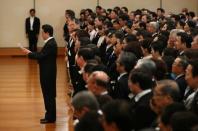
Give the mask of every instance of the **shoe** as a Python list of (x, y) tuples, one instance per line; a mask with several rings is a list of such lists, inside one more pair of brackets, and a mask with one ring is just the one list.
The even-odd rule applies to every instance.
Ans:
[(55, 123), (55, 120), (50, 120), (44, 119), (40, 119), (40, 123), (43, 124), (51, 123)]

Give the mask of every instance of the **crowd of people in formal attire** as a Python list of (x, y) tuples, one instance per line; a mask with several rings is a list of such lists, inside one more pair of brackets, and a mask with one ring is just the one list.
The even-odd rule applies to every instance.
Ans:
[(87, 9), (82, 9), (80, 13), (80, 19), (76, 18), (74, 11), (69, 9), (65, 11), (65, 16), (66, 20), (64, 28), (64, 38), (66, 42), (65, 54), (66, 68), (68, 69), (71, 82), (69, 87), (73, 106), (74, 107), (75, 131), (153, 131), (157, 130), (164, 131), (198, 131), (198, 34), (198, 18), (193, 11), (189, 11), (185, 8), (178, 14), (167, 14), (164, 9), (159, 8), (155, 11), (151, 11), (147, 9), (140, 9), (129, 12), (126, 7), (116, 7), (112, 9), (105, 9), (98, 5), (95, 10)]

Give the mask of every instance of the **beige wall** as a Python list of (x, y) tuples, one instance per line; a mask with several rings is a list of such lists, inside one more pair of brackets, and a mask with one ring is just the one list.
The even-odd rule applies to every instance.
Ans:
[[(33, 7), (33, 0), (0, 0), (0, 19), (1, 17), (0, 24), (0, 47), (17, 47), (17, 43), (21, 43), (25, 46), (27, 46), (27, 40), (25, 37), (25, 32), (24, 25), (25, 19), (29, 14), (29, 9)], [(40, 19), (42, 24), (48, 23), (54, 26), (55, 32), (55, 37), (58, 43), (59, 47), (63, 47), (65, 43), (62, 36), (63, 32), (64, 18), (64, 13), (65, 9), (73, 9), (78, 14), (82, 8), (89, 8), (94, 9), (97, 3), (97, 0), (36, 0), (36, 14)], [(111, 8), (115, 6), (127, 6), (131, 10), (135, 10), (139, 8), (147, 8), (152, 10), (156, 10), (160, 5), (160, 0), (100, 0), (100, 5), (106, 8)], [(163, 8), (165, 8), (167, 12), (173, 12), (177, 13), (182, 9), (180, 8), (186, 7), (193, 11), (198, 12), (198, 0), (163, 0)], [(38, 45), (43, 46), (41, 37), (40, 36)]]
[(163, 3), (162, 3), (164, 10), (165, 8), (167, 13), (174, 12), (172, 13), (177, 12), (181, 12), (181, 9), (185, 7), (189, 9), (189, 11), (193, 11), (197, 13), (195, 14), (198, 15), (198, 0), (163, 0)]

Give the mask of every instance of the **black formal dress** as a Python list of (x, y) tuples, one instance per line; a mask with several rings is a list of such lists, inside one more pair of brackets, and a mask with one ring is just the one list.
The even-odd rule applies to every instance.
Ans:
[(27, 18), (26, 19), (25, 24), (26, 34), (28, 35), (29, 43), (29, 50), (35, 52), (37, 51), (37, 47), (38, 37), (40, 29), (40, 19), (36, 17), (34, 17), (33, 25), (31, 29), (31, 26), (30, 17), (29, 17)]
[(54, 38), (51, 38), (46, 42), (44, 46), (40, 52), (33, 52), (28, 54), (28, 56), (30, 59), (34, 59), (38, 60), (40, 72), (40, 82), (43, 96), (44, 100), (45, 107), (46, 111), (45, 118), (46, 120), (55, 121), (56, 119), (56, 99), (55, 101), (56, 95), (56, 84), (57, 66), (56, 62), (57, 54), (57, 44)]

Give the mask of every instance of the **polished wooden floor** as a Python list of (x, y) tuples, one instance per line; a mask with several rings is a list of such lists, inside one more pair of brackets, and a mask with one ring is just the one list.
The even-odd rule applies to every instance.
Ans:
[(28, 58), (24, 57), (7, 57), (9, 56), (3, 57), (1, 55), (0, 60), (0, 131), (73, 131), (72, 127), (70, 123), (72, 123), (71, 116), (70, 103), (70, 99), (67, 95), (67, 79), (66, 75), (64, 57), (59, 57), (57, 61), (58, 65), (57, 70), (58, 68), (57, 79), (57, 120), (55, 124), (40, 124), (39, 121), (44, 115), (44, 105), (40, 87), (39, 80), (39, 71), (38, 67), (37, 62), (32, 60), (28, 60)]

